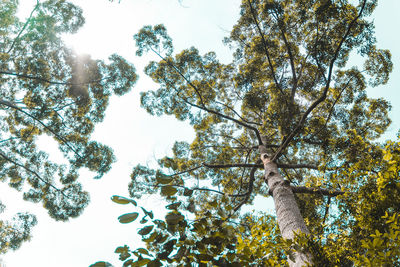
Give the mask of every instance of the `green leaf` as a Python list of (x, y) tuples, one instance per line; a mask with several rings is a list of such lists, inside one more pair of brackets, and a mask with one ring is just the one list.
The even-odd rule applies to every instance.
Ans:
[(144, 224), (148, 222), (148, 220), (144, 217), (140, 220), (140, 224)]
[(134, 213), (130, 213), (119, 216), (118, 219), (120, 223), (129, 223), (133, 221), (138, 217), (139, 213), (137, 212), (132, 212)]
[(136, 206), (137, 206), (136, 200), (135, 202), (134, 200), (119, 196), (115, 195), (113, 196), (112, 196), (111, 200), (116, 203), (121, 204), (127, 204), (131, 203)]
[(160, 184), (169, 184), (173, 179), (172, 177), (168, 176), (165, 175), (158, 171), (156, 174), (156, 181)]
[(153, 213), (151, 210), (150, 212), (145, 209), (142, 207), (141, 208), (146, 215), (147, 216), (149, 216), (152, 220), (154, 217)]
[(176, 210), (181, 204), (181, 202), (177, 202), (170, 204), (166, 206), (167, 209), (172, 210)]
[(145, 242), (153, 242), (156, 238), (156, 237), (160, 235), (159, 233), (155, 232), (154, 232), (147, 238), (142, 240)]
[(135, 266), (143, 266), (150, 262), (152, 260), (145, 258), (144, 258), (140, 260), (136, 262), (135, 261)]
[(176, 194), (178, 190), (175, 187), (171, 186), (163, 186), (161, 189), (161, 194), (165, 196), (171, 196)]
[(154, 260), (148, 263), (147, 266), (148, 267), (158, 267), (162, 266), (161, 262), (157, 259), (155, 260)]
[(122, 246), (116, 248), (115, 253), (121, 253), (128, 252), (129, 250), (129, 248), (126, 244), (124, 247), (120, 247)]
[(142, 235), (146, 235), (149, 234), (152, 230), (154, 226), (152, 225), (148, 226), (145, 226), (147, 227), (141, 228), (138, 232), (138, 234), (144, 236)]
[(112, 265), (110, 263), (102, 261), (100, 261), (95, 263), (91, 265), (89, 266), (91, 267), (111, 267)]
[(165, 219), (167, 223), (167, 224), (171, 225), (175, 225), (179, 223), (179, 222), (184, 220), (184, 216), (179, 213), (172, 213), (174, 212), (167, 214), (165, 218)]
[(132, 266), (133, 260), (134, 259), (130, 259), (126, 261), (125, 261), (123, 265), (123, 267), (134, 266), (133, 264)]
[(149, 253), (146, 249), (142, 248), (138, 248), (136, 251), (142, 254), (150, 255), (149, 254)]
[(386, 152), (383, 158), (385, 161), (390, 161), (392, 157), (392, 156), (393, 155), (388, 152)]
[(195, 256), (201, 261), (207, 261), (205, 262), (210, 261), (214, 260), (213, 259), (213, 256), (206, 254), (199, 254)]

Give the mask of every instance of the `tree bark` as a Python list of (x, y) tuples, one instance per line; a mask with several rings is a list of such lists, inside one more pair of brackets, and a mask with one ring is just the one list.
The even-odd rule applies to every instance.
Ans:
[[(284, 239), (294, 239), (294, 232), (309, 234), (309, 230), (305, 224), (290, 186), (282, 177), (278, 171), (277, 164), (271, 161), (268, 154), (265, 153), (265, 150), (260, 147), (261, 159), (263, 161), (265, 173), (264, 179), (268, 186), (271, 194), (274, 200), (276, 215), (281, 234)], [(289, 266), (294, 267), (306, 266), (308, 264), (312, 264), (311, 255), (302, 251), (295, 251), (294, 256), (293, 254), (294, 262), (288, 257)]]

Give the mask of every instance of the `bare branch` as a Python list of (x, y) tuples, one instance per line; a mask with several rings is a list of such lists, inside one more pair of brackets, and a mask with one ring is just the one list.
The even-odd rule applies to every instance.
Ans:
[(202, 100), (201, 95), (197, 87), (192, 83), (182, 74), (180, 70), (176, 68), (173, 64), (166, 60), (165, 60), (163, 56), (153, 49), (151, 48), (152, 51), (162, 59), (167, 62), (167, 64), (173, 68), (189, 85), (193, 88), (200, 99), (201, 105), (198, 105), (193, 103), (189, 101), (184, 97), (179, 95), (179, 91), (177, 88), (173, 87), (173, 88), (181, 98), (184, 102), (191, 106), (216, 115), (228, 120), (232, 121), (238, 124), (255, 132), (257, 138), (260, 145), (262, 143), (260, 134), (257, 128), (254, 127), (236, 119), (226, 115), (214, 110), (207, 108)]

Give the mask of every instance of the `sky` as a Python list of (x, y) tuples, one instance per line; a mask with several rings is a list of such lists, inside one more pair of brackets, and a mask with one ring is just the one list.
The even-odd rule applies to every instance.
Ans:
[[(6, 185), (0, 184), (1, 198), (7, 206), (5, 217), (20, 211), (28, 211), (38, 216), (38, 225), (34, 227), (32, 240), (23, 244), (19, 250), (0, 256), (7, 267), (33, 266), (50, 267), (74, 267), (87, 266), (99, 260), (108, 261), (116, 266), (122, 265), (114, 251), (117, 246), (126, 244), (134, 248), (140, 245), (137, 231), (139, 224), (120, 224), (116, 218), (122, 214), (138, 210), (133, 206), (118, 205), (109, 200), (112, 195), (128, 196), (127, 187), (131, 170), (137, 164), (151, 164), (158, 158), (171, 153), (170, 148), (176, 140), (192, 141), (193, 135), (191, 128), (185, 122), (179, 122), (172, 117), (152, 117), (140, 108), (139, 93), (145, 90), (157, 89), (157, 85), (153, 83), (142, 71), (149, 59), (158, 59), (152, 56), (136, 57), (133, 36), (143, 25), (164, 23), (174, 42), (175, 52), (193, 46), (197, 47), (201, 54), (214, 50), (222, 62), (229, 62), (231, 52), (222, 42), (223, 37), (227, 36), (239, 15), (239, 0), (123, 0), (118, 5), (118, 0), (111, 3), (107, 0), (75, 0), (74, 2), (83, 8), (86, 24), (77, 34), (65, 37), (66, 42), (80, 53), (90, 54), (93, 58), (104, 59), (114, 53), (118, 53), (134, 64), (139, 74), (139, 81), (128, 95), (112, 98), (104, 122), (98, 125), (92, 138), (108, 145), (114, 149), (117, 159), (111, 171), (99, 180), (93, 180), (94, 173), (82, 171), (80, 179), (84, 187), (91, 195), (91, 202), (81, 216), (68, 222), (56, 222), (50, 218), (41, 206), (23, 201), (21, 194), (9, 190)], [(400, 27), (400, 20), (396, 20), (400, 6), (400, 0), (381, 0), (374, 16), (377, 38), (379, 48), (391, 49), (394, 68), (389, 84), (368, 90), (369, 95), (375, 97), (383, 97), (391, 101), (393, 108), (390, 114), (393, 122), (383, 139), (394, 139), (400, 125), (400, 94), (398, 88), (400, 81), (400, 50), (397, 46), (400, 41), (400, 36), (396, 33)], [(137, 201), (141, 206), (158, 211), (165, 204), (154, 198), (144, 198)], [(259, 198), (255, 202), (255, 208), (273, 212), (272, 200)], [(20, 0), (22, 17), (27, 16), (35, 0)], [(41, 140), (52, 153), (54, 160), (58, 157), (56, 144)]]

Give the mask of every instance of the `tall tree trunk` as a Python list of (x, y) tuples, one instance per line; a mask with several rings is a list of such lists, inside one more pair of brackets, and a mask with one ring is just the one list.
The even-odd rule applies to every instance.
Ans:
[[(281, 234), (284, 239), (293, 239), (295, 233), (293, 232), (309, 234), (309, 230), (305, 224), (295, 199), (294, 194), (290, 188), (288, 183), (284, 181), (278, 170), (276, 163), (270, 161), (268, 154), (262, 152), (266, 152), (260, 147), (261, 159), (264, 165), (265, 175), (264, 179), (268, 186), (271, 194), (274, 200), (276, 215)], [(294, 261), (288, 258), (289, 266), (297, 267), (304, 266), (312, 263), (311, 255), (302, 251), (296, 251), (293, 256)]]

